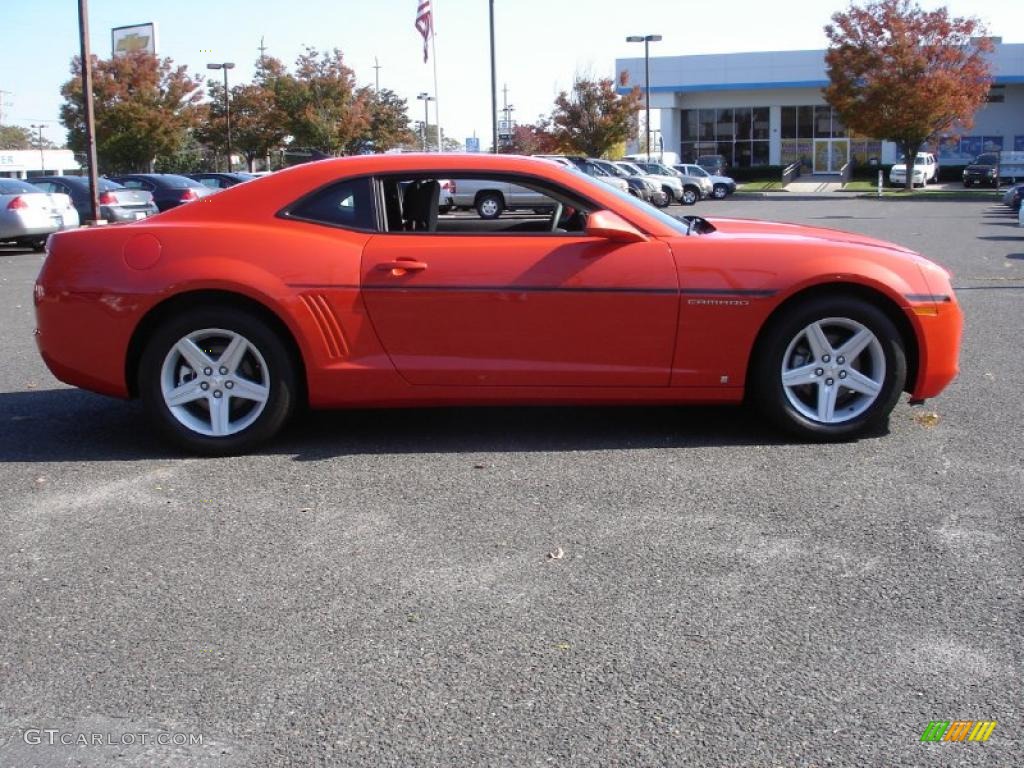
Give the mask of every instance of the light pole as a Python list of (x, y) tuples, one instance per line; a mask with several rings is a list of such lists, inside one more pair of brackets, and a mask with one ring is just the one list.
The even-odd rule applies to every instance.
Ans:
[(432, 96), (425, 92), (418, 93), (417, 99), (424, 102), (425, 115), (423, 137), (423, 151), (428, 152), (428, 135), (429, 113), (429, 102), (436, 99)]
[(99, 224), (101, 210), (98, 194), (98, 176), (95, 131), (91, 49), (90, 48), (87, 0), (78, 0), (80, 51), (82, 66), (82, 87), (86, 140), (86, 151), (89, 179), (89, 187), (90, 223)]
[(649, 43), (661, 41), (662, 35), (647, 35), (643, 36), (627, 36), (626, 42), (644, 42), (645, 74), (645, 109), (646, 141), (648, 160), (651, 161), (651, 148), (650, 109), (650, 84), (649, 61)]
[(223, 62), (219, 63), (208, 63), (207, 68), (211, 70), (216, 70), (223, 69), (224, 79), (224, 92), (227, 138), (227, 169), (228, 173), (232, 173), (232, 147), (231, 130), (230, 107), (228, 84), (228, 70), (233, 69), (236, 65), (231, 62)]
[(40, 160), (41, 166), (40, 170), (42, 174), (45, 174), (45, 162), (43, 146), (43, 135), (42, 131), (45, 126), (42, 124), (33, 124), (29, 127), (38, 131), (38, 140), (40, 155)]

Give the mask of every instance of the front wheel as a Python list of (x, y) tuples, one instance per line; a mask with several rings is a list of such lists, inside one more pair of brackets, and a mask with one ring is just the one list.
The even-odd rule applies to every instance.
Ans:
[(297, 375), (293, 361), (278, 334), (257, 316), (232, 307), (189, 310), (161, 325), (145, 346), (139, 369), (140, 393), (143, 405), (154, 424), (168, 439), (189, 451), (207, 455), (227, 455), (245, 452), (275, 435), (287, 421), (295, 407), (298, 392)]
[(726, 198), (729, 194), (727, 186), (723, 184), (716, 184), (713, 188), (713, 198), (720, 200)]
[(907, 377), (906, 353), (898, 330), (883, 312), (871, 304), (850, 297), (814, 300), (792, 308), (774, 322), (756, 352), (752, 370), (756, 398), (764, 414), (784, 429), (805, 438), (827, 441), (849, 439), (878, 428), (884, 424), (899, 398)]
[(499, 218), (504, 208), (503, 201), (500, 195), (493, 193), (484, 193), (476, 200), (476, 209), (480, 218), (489, 220)]

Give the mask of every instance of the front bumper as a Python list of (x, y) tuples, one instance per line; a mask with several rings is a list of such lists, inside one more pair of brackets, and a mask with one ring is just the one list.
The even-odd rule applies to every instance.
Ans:
[(953, 381), (959, 372), (959, 358), (963, 326), (963, 313), (954, 295), (950, 294), (947, 300), (930, 300), (914, 302), (906, 310), (908, 317), (915, 328), (918, 339), (918, 373), (911, 392), (911, 401), (920, 401), (937, 396)]

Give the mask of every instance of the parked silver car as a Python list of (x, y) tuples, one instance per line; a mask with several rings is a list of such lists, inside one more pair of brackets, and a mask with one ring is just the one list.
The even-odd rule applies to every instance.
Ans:
[[(519, 185), (494, 180), (468, 179), (459, 179), (447, 180), (448, 187), (444, 195), (448, 205), (464, 209), (475, 209), (482, 219), (497, 219), (504, 211), (520, 209), (550, 210), (552, 200), (544, 194)], [(447, 204), (442, 201), (442, 208)]]
[(685, 175), (673, 168), (661, 163), (644, 161), (635, 161), (635, 164), (648, 173), (661, 177), (679, 178), (684, 188), (683, 198), (678, 201), (685, 205), (693, 204), (712, 195), (713, 187), (709, 178)]
[(27, 182), (16, 179), (0, 178), (0, 241), (14, 242), (20, 245), (30, 246), (35, 250), (43, 250), (47, 236), (60, 230), (79, 227), (79, 216), (68, 195), (47, 193)]
[(677, 164), (672, 167), (683, 175), (709, 179), (712, 185), (712, 192), (711, 196), (715, 199), (723, 199), (737, 190), (737, 183), (730, 177), (711, 174), (706, 170), (700, 166), (695, 164)]

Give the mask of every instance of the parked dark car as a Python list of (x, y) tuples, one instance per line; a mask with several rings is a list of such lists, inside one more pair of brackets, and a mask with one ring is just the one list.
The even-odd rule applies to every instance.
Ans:
[(696, 164), (705, 169), (710, 175), (717, 176), (727, 176), (728, 164), (724, 155), (716, 154), (714, 155), (705, 155), (697, 157)]
[(257, 178), (257, 175), (246, 172), (204, 172), (200, 173), (188, 174), (188, 177), (204, 185), (213, 189), (224, 189)]
[(110, 180), (130, 189), (140, 189), (150, 192), (159, 210), (166, 211), (217, 191), (185, 176), (173, 174), (125, 174), (106, 177)]
[(654, 198), (655, 194), (659, 191), (656, 186), (645, 183), (641, 177), (637, 176), (632, 176), (612, 162), (606, 160), (595, 158), (589, 158), (589, 162), (601, 168), (611, 175), (625, 179), (629, 187), (629, 193), (646, 202), (651, 202)]
[(981, 154), (969, 165), (963, 171), (963, 183), (965, 187), (971, 187), (976, 185), (997, 186), (999, 178), (999, 153), (990, 152)]
[[(159, 212), (150, 192), (140, 189), (129, 189), (106, 178), (99, 178), (98, 182), (99, 214), (100, 218), (110, 222), (119, 222), (139, 220)], [(31, 183), (49, 193), (63, 193), (70, 197), (81, 221), (86, 221), (92, 217), (88, 178), (83, 176), (42, 176), (32, 178)]]

